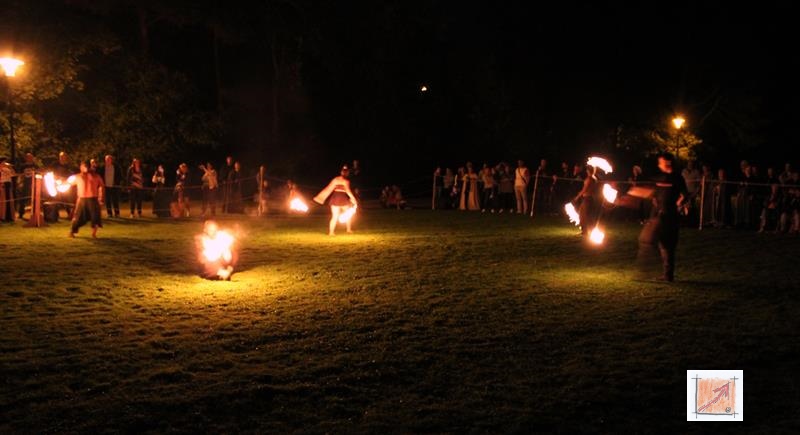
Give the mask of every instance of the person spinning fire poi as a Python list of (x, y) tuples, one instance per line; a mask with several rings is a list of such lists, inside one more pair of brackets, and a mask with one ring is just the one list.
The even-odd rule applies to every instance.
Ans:
[(201, 266), (201, 276), (207, 279), (211, 279), (230, 280), (235, 265), (238, 259), (237, 251), (235, 248), (235, 238), (230, 232), (221, 230), (216, 222), (212, 220), (205, 220), (202, 233), (195, 237), (198, 259)]
[(101, 208), (104, 204), (104, 184), (103, 179), (96, 171), (90, 170), (86, 162), (81, 162), (80, 167), (80, 173), (75, 176), (74, 183), (77, 188), (77, 204), (72, 217), (72, 223), (69, 235), (70, 239), (74, 237), (80, 227), (91, 221), (92, 225), (92, 237), (97, 238), (97, 228), (102, 227), (101, 214)]
[(583, 181), (583, 186), (581, 190), (574, 199), (573, 202), (576, 203), (580, 200), (580, 205), (578, 211), (580, 218), (581, 236), (587, 236), (596, 223), (597, 217), (597, 196), (599, 184), (596, 174), (596, 168), (590, 165), (586, 165), (586, 177)]
[(671, 153), (664, 153), (658, 156), (658, 164), (659, 174), (653, 177), (654, 189), (649, 197), (652, 201), (652, 209), (651, 216), (642, 229), (639, 238), (639, 248), (638, 259), (641, 264), (657, 246), (661, 257), (663, 273), (657, 280), (672, 282), (674, 278), (675, 262), (675, 253), (678, 241), (680, 222), (680, 213), (679, 209), (683, 208), (689, 196), (684, 178), (673, 169), (674, 157)]
[(340, 216), (345, 217), (344, 221), (347, 233), (352, 233), (351, 224), (351, 219), (344, 213), (353, 213), (357, 205), (357, 200), (350, 187), (350, 182), (347, 178), (349, 174), (349, 168), (345, 165), (341, 168), (340, 175), (332, 179), (328, 185), (316, 196), (312, 199), (322, 206), (329, 197), (329, 203), (332, 215), (329, 224), (329, 236), (335, 235), (335, 229)]

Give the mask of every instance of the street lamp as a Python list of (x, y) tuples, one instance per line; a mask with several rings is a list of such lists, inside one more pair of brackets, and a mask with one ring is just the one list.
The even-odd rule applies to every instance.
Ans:
[(679, 115), (672, 119), (673, 124), (676, 129), (676, 150), (675, 154), (677, 159), (679, 156), (679, 150), (680, 146), (679, 142), (680, 136), (680, 131), (682, 127), (685, 123), (685, 119)]
[(16, 147), (14, 133), (14, 114), (12, 102), (11, 77), (15, 77), (17, 69), (25, 63), (20, 60), (8, 57), (4, 57), (0, 59), (0, 65), (6, 78), (7, 90), (7, 100), (9, 111), (9, 125), (10, 137), (11, 159), (12, 165), (16, 163)]

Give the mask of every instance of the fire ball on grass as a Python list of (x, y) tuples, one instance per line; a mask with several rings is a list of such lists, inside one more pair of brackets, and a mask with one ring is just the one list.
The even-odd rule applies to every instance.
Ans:
[(589, 238), (592, 243), (597, 245), (601, 245), (603, 242), (605, 237), (605, 233), (598, 227), (600, 226), (596, 226), (591, 232)]
[(296, 197), (290, 201), (290, 210), (303, 213), (307, 213), (309, 211), (309, 207), (307, 205), (301, 198), (297, 197)]
[(209, 220), (204, 223), (203, 233), (196, 237), (198, 255), (198, 259), (202, 267), (201, 274), (205, 279), (220, 280), (230, 280), (232, 274), (238, 257), (235, 247), (236, 238), (228, 231), (220, 229), (218, 225), (215, 221)]

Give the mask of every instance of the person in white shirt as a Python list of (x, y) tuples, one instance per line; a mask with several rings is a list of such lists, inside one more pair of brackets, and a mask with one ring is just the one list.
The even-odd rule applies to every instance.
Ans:
[(527, 189), (530, 179), (530, 173), (524, 162), (522, 160), (518, 160), (518, 166), (515, 171), (514, 186), (517, 208), (517, 213), (526, 213), (528, 208)]

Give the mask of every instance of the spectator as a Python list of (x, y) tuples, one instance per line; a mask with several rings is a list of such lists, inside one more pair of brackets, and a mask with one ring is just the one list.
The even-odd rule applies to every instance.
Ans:
[(233, 182), (230, 178), (234, 170), (234, 160), (232, 156), (227, 156), (226, 159), (225, 164), (221, 166), (218, 177), (218, 181), (223, 185), (221, 186), (222, 192), (222, 213), (230, 213), (229, 208), (231, 204), (232, 188), (231, 183)]
[(731, 196), (731, 189), (732, 185), (727, 178), (725, 169), (718, 169), (718, 178), (713, 189), (713, 200), (714, 208), (713, 217), (714, 225), (718, 227), (726, 228), (730, 227), (732, 222)]
[(170, 217), (170, 195), (166, 187), (166, 174), (163, 165), (158, 165), (151, 179), (153, 185), (155, 189), (153, 195), (153, 214), (158, 217)]
[(497, 167), (498, 173), (499, 173), (498, 177), (499, 212), (501, 213), (505, 210), (512, 214), (514, 210), (514, 180), (511, 173), (509, 165), (502, 161)]
[(201, 215), (202, 219), (207, 219), (208, 215), (206, 214), (208, 210), (211, 217), (214, 217), (216, 212), (216, 203), (218, 188), (219, 186), (217, 173), (210, 161), (205, 165), (199, 165), (199, 167), (204, 173), (202, 177), (202, 202)]
[(122, 183), (123, 172), (119, 166), (114, 162), (114, 158), (110, 155), (106, 155), (104, 159), (104, 166), (99, 170), (99, 174), (103, 177), (105, 188), (105, 201), (107, 217), (119, 217), (120, 213), (120, 187)]
[(127, 181), (130, 198), (130, 218), (137, 217), (142, 218), (142, 205), (144, 193), (144, 177), (139, 158), (134, 158), (131, 165), (128, 170), (127, 177)]
[(481, 176), (483, 183), (482, 198), (481, 202), (482, 206), (482, 212), (485, 212), (488, 208), (492, 214), (495, 212), (496, 204), (496, 185), (494, 172), (492, 168), (487, 165), (482, 169)]
[(459, 207), (460, 210), (479, 210), (478, 187), (478, 176), (475, 172), (471, 163), (467, 161), (467, 171), (464, 175), (462, 182), (462, 189)]
[(446, 168), (442, 180), (441, 204), (443, 209), (452, 209), (452, 202), (450, 199), (450, 194), (453, 188), (455, 178), (453, 173), (450, 168)]
[(35, 161), (33, 153), (25, 153), (24, 161), (20, 168), (20, 171), (22, 175), (22, 184), (20, 193), (18, 196), (19, 200), (17, 204), (18, 208), (18, 214), (19, 220), (23, 218), (25, 212), (26, 206), (30, 205), (31, 201), (33, 181), (38, 166)]
[(8, 162), (6, 157), (0, 157), (0, 221), (5, 222), (14, 222), (14, 217), (15, 213), (14, 206), (14, 193), (13, 180), (15, 173), (13, 166)]
[(181, 163), (176, 171), (176, 182), (173, 194), (173, 198), (174, 202), (170, 204), (171, 214), (173, 218), (184, 217), (190, 217), (190, 198), (186, 189), (188, 187), (189, 175), (188, 165), (185, 163)]
[(514, 186), (516, 199), (517, 211), (518, 214), (526, 213), (528, 209), (527, 190), (530, 179), (530, 173), (523, 160), (518, 160), (518, 165), (515, 171)]

